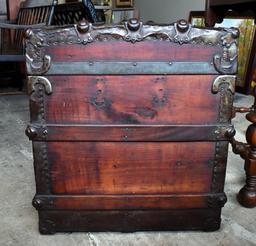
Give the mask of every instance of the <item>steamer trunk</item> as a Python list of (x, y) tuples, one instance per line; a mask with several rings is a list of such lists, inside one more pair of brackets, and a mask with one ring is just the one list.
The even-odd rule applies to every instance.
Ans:
[(183, 20), (168, 26), (146, 25), (131, 19), (122, 26), (97, 27), (85, 22), (74, 26), (27, 31), (27, 69), (29, 74), (28, 83), (30, 98), (31, 122), (25, 132), (33, 143), (34, 162), (37, 193), (32, 203), (39, 212), (39, 221), (40, 232), (44, 234), (73, 231), (119, 231), (126, 232), (144, 230), (217, 230), (220, 225), (221, 208), (226, 202), (224, 186), (229, 139), (234, 131), (231, 122), (233, 97), (235, 80), (237, 49), (237, 31), (218, 29), (211, 30), (194, 28)]

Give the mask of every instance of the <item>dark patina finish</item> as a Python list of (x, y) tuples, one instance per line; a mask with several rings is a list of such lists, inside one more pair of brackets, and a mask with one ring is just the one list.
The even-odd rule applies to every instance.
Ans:
[(58, 28), (46, 28), (27, 32), (27, 51), (28, 89), (30, 96), (31, 122), (27, 127), (26, 134), (33, 142), (34, 160), (37, 191), (32, 205), (39, 211), (39, 225), (41, 234), (52, 234), (56, 232), (79, 231), (121, 231), (126, 232), (144, 230), (200, 230), (211, 231), (219, 229), (221, 209), (226, 202), (224, 187), (228, 148), (229, 141), (238, 146), (233, 138), (235, 131), (231, 121), (234, 111), (232, 106), (235, 89), (235, 76), (237, 64), (237, 40), (238, 32), (234, 29), (202, 29), (193, 27), (183, 20), (171, 25), (145, 25), (134, 18), (122, 25), (112, 26), (97, 26), (84, 21), (77, 25)]

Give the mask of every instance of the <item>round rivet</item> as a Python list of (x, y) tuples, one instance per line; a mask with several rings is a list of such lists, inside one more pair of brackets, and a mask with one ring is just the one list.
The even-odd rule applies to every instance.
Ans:
[(32, 29), (27, 29), (25, 33), (24, 32), (24, 37), (25, 39), (29, 39), (33, 34), (33, 33)]
[(240, 35), (240, 30), (236, 28), (231, 28), (232, 32), (230, 33), (232, 33), (232, 37), (235, 39), (239, 37)]
[(35, 127), (29, 126), (27, 127), (25, 132), (27, 136), (31, 139), (36, 137), (37, 135), (37, 129)]
[(42, 207), (43, 203), (41, 199), (37, 198), (38, 199), (34, 199), (32, 203), (32, 204), (36, 209), (40, 209)]
[(189, 24), (186, 20), (182, 19), (183, 20), (179, 20), (177, 24), (177, 27), (179, 31), (183, 33), (187, 31), (189, 27)]
[(89, 31), (90, 26), (88, 21), (84, 20), (83, 20), (79, 22), (77, 26), (78, 31), (81, 33), (85, 33)]
[(134, 32), (139, 30), (140, 26), (140, 23), (138, 19), (134, 18), (133, 18), (129, 20), (127, 24), (127, 26), (130, 31), (134, 31)]
[(43, 132), (43, 134), (45, 137), (48, 133), (47, 129), (46, 128)]

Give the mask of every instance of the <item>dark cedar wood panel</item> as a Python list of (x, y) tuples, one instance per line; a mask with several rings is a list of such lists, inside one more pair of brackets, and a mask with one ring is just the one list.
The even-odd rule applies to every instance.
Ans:
[(125, 195), (120, 195), (62, 195), (58, 195), (50, 196), (53, 198), (55, 206), (59, 209), (68, 210), (76, 209), (81, 210), (85, 209), (92, 210), (103, 209), (101, 210), (120, 209), (175, 209), (204, 208), (208, 207), (209, 196), (200, 194), (186, 195), (182, 194), (170, 195)]
[[(47, 77), (51, 82), (53, 89), (53, 94), (46, 98), (46, 122), (51, 123), (104, 124), (188, 124), (209, 124), (218, 122), (219, 94), (212, 94), (211, 90), (212, 84), (216, 76), (212, 75), (157, 76), (144, 76), (65, 76)], [(96, 100), (101, 103), (105, 101), (105, 106), (98, 108), (91, 102)], [(155, 102), (156, 98), (159, 102)]]
[(134, 143), (88, 143), (50, 142), (48, 146), (49, 160), (51, 164), (51, 170), (53, 193), (102, 194), (149, 194), (184, 193), (190, 193), (209, 192), (212, 175), (211, 161), (214, 159), (214, 153), (215, 143)]
[(179, 44), (174, 44), (169, 41), (146, 41), (133, 44), (121, 41), (113, 41), (111, 42), (96, 42), (92, 44), (82, 45), (65, 45), (53, 47), (51, 46), (46, 49), (46, 53), (51, 55), (52, 60), (55, 62), (64, 62), (69, 61), (69, 62), (92, 61), (90, 60), (98, 61), (102, 60), (107, 61), (178, 61), (207, 61), (212, 62), (212, 56), (222, 51), (221, 47), (213, 46), (208, 46), (185, 44), (182, 47), (182, 53)]
[[(211, 231), (219, 229), (220, 219), (220, 209), (176, 209), (174, 210), (150, 210), (120, 211), (116, 210), (108, 211), (76, 211), (78, 210), (70, 211), (39, 211), (39, 219), (43, 222), (40, 227), (41, 233), (52, 233), (57, 232), (54, 230), (67, 232), (72, 231), (106, 231), (106, 224), (109, 231), (136, 232), (134, 231), (150, 231), (154, 230), (158, 231), (173, 230), (198, 230), (203, 229)], [(45, 232), (44, 228), (48, 229)]]

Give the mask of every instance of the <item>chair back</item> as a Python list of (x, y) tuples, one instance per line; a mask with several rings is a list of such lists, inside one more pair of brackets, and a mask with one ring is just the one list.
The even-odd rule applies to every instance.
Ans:
[[(17, 24), (20, 25), (32, 25), (37, 24), (44, 23), (48, 25), (52, 22), (52, 18), (54, 13), (54, 9), (57, 4), (58, 1), (54, 0), (28, 0), (21, 3), (19, 13), (18, 11)], [(14, 36), (14, 44), (17, 50), (23, 50), (23, 30), (16, 30)]]
[(90, 22), (94, 23), (90, 10), (85, 6), (83, 2), (73, 2), (69, 3), (61, 4), (55, 6), (54, 11), (53, 17), (52, 18), (51, 25), (58, 25), (58, 26), (71, 24), (75, 24), (84, 19), (88, 20)]

